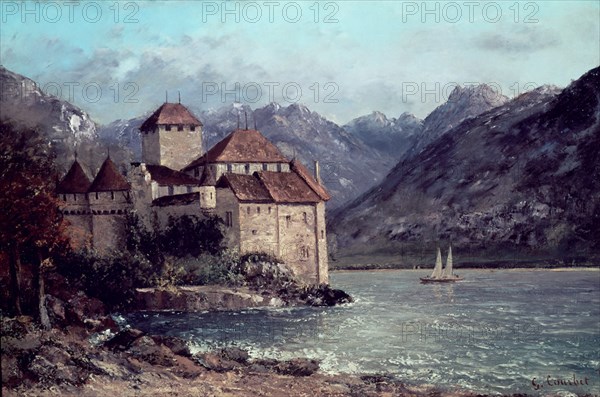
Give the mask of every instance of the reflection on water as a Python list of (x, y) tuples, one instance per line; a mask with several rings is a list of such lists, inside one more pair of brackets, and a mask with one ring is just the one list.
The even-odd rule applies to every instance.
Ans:
[(431, 285), (435, 297), (437, 302), (443, 302), (454, 303), (454, 283), (445, 283), (443, 284), (433, 284)]
[[(418, 277), (425, 275), (426, 271), (354, 272), (331, 274), (331, 284), (348, 292), (357, 300), (353, 304), (330, 308), (296, 308), (247, 310), (238, 312), (137, 314), (128, 317), (132, 325), (151, 332), (179, 336), (190, 340), (197, 350), (232, 344), (248, 349), (254, 357), (270, 357), (284, 359), (301, 356), (321, 359), (324, 371), (354, 373), (389, 373), (413, 382), (423, 382), (490, 393), (508, 393), (549, 394), (560, 392), (600, 394), (600, 272), (487, 271), (463, 271), (464, 281), (447, 284), (420, 284)], [(531, 379), (546, 380), (549, 375), (554, 379), (588, 378), (588, 385), (548, 385), (535, 391)]]

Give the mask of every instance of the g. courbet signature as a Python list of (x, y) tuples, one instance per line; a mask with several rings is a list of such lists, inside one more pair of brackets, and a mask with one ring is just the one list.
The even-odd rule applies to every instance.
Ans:
[(536, 377), (532, 379), (531, 383), (534, 390), (538, 390), (542, 388), (546, 385), (549, 387), (562, 386), (578, 386), (589, 385), (589, 377), (580, 378), (578, 379), (574, 373), (572, 376), (573, 377), (565, 378), (554, 377), (550, 375), (547, 376), (545, 381), (538, 381)]

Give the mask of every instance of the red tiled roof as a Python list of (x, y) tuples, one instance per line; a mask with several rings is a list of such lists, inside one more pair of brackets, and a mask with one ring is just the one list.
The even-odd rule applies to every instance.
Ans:
[(331, 199), (330, 195), (324, 187), (319, 183), (318, 183), (308, 170), (301, 163), (294, 158), (290, 164), (291, 170), (299, 175), (311, 188), (322, 200), (327, 201)]
[(253, 175), (248, 175), (227, 173), (220, 178), (217, 184), (218, 187), (230, 187), (239, 201), (273, 202), (272, 198), (269, 193), (257, 178)]
[(265, 163), (288, 162), (279, 149), (258, 131), (254, 130), (243, 130), (237, 129), (215, 145), (208, 152), (185, 167), (183, 171), (194, 168), (205, 163), (226, 162), (244, 162)]
[(143, 131), (151, 131), (156, 125), (177, 124), (202, 126), (202, 124), (186, 107), (179, 103), (164, 103), (141, 125), (140, 130)]
[(146, 165), (147, 169), (151, 175), (152, 180), (157, 182), (160, 186), (175, 186), (186, 185), (199, 186), (200, 182), (199, 180), (182, 172), (173, 170), (165, 166), (159, 165)]
[(153, 200), (152, 205), (162, 207), (173, 205), (187, 205), (192, 204), (200, 201), (200, 196), (198, 192), (191, 192), (193, 193), (188, 193), (168, 196), (164, 196)]
[(76, 159), (65, 176), (60, 182), (57, 187), (57, 193), (86, 193), (91, 185), (91, 182), (88, 177), (83, 170), (81, 166)]
[(108, 156), (102, 165), (91, 186), (88, 190), (92, 192), (109, 191), (120, 191), (129, 190), (130, 186), (124, 176), (120, 174), (117, 168), (110, 158)]
[(255, 173), (257, 178), (261, 181), (275, 202), (282, 203), (314, 203), (322, 201), (320, 196), (314, 192), (302, 178), (297, 174), (293, 172), (278, 172), (262, 171)]

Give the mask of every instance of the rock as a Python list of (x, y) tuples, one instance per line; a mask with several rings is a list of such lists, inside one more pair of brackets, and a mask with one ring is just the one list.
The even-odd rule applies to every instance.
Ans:
[(83, 383), (87, 379), (89, 374), (85, 371), (81, 369), (73, 362), (69, 353), (60, 347), (49, 345), (42, 346), (26, 369), (35, 376), (40, 383), (48, 385), (66, 383), (74, 385), (78, 385)]
[(36, 327), (33, 318), (29, 316), (21, 316), (14, 318), (2, 318), (2, 327), (1, 332), (3, 337), (8, 336), (19, 339), (23, 338), (26, 335), (34, 331)]
[(225, 372), (241, 366), (241, 364), (235, 361), (228, 359), (217, 353), (205, 353), (196, 355), (196, 359), (199, 364), (208, 369), (218, 372)]
[(172, 367), (175, 363), (175, 355), (169, 348), (164, 345), (158, 344), (149, 336), (142, 336), (134, 340), (129, 349), (129, 353), (134, 357), (142, 361), (148, 362), (153, 365), (159, 365), (167, 367)]
[(249, 356), (248, 352), (242, 349), (235, 347), (225, 348), (221, 349), (219, 353), (223, 358), (227, 360), (231, 360), (242, 364), (246, 364), (248, 362)]
[(175, 354), (186, 357), (192, 357), (189, 347), (186, 341), (180, 338), (169, 336), (152, 335), (152, 339), (158, 344), (163, 345), (167, 347)]
[(135, 340), (143, 336), (144, 332), (140, 330), (130, 328), (122, 331), (116, 334), (115, 336), (104, 343), (104, 346), (110, 349), (115, 350), (119, 350), (123, 351), (129, 348)]
[(281, 374), (287, 375), (298, 376), (309, 376), (313, 374), (318, 371), (319, 367), (319, 362), (315, 360), (303, 358), (298, 358), (279, 363), (276, 367), (277, 372)]
[(52, 295), (46, 295), (46, 304), (50, 320), (52, 325), (57, 326), (61, 326), (66, 324), (66, 305), (64, 301)]
[(24, 377), (22, 372), (19, 366), (19, 362), (17, 357), (10, 355), (6, 354), (2, 354), (1, 359), (1, 363), (2, 385), (9, 387), (16, 387), (22, 382)]
[(106, 309), (103, 303), (98, 299), (89, 297), (81, 291), (68, 301), (70, 314), (75, 317), (75, 320), (84, 323), (86, 318), (95, 319), (106, 316)]
[(353, 302), (353, 298), (342, 290), (337, 289), (333, 289), (328, 285), (320, 285), (318, 286), (312, 286), (305, 290), (305, 292), (299, 297), (302, 299), (309, 305), (314, 306), (333, 306), (338, 304), (349, 303)]

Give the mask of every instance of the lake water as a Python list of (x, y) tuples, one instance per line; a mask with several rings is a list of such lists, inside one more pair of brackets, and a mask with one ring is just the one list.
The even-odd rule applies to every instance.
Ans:
[(203, 313), (156, 313), (131, 315), (126, 318), (132, 326), (151, 332), (182, 337), (189, 340), (197, 351), (225, 345), (235, 345), (249, 350), (252, 356), (276, 358), (308, 357), (320, 359), (323, 371), (342, 373), (387, 373), (414, 384), (425, 383), (447, 388), (468, 389), (482, 393), (575, 394), (600, 394), (600, 271), (507, 271), (464, 270), (459, 272), (466, 279), (455, 284), (437, 285), (418, 283), (418, 277), (430, 273), (426, 271), (365, 271), (333, 273), (330, 280), (333, 287), (343, 289), (355, 298), (355, 303), (331, 308), (312, 308), (258, 309), (233, 312)]

